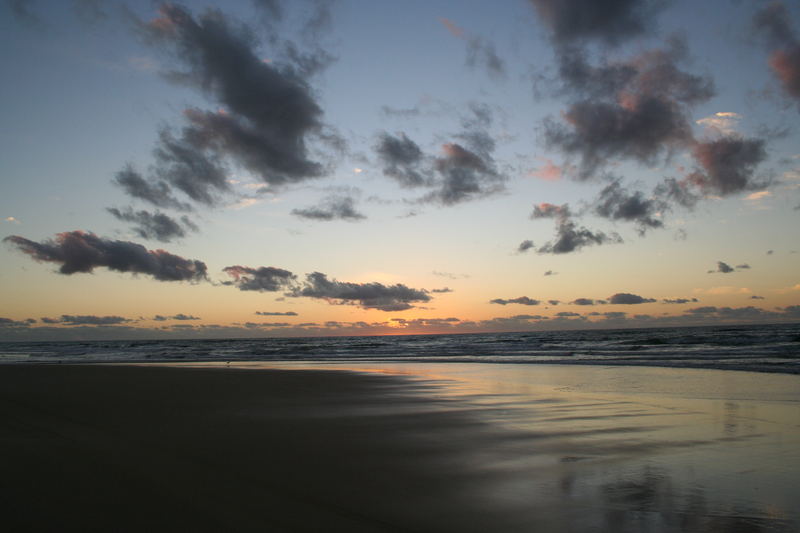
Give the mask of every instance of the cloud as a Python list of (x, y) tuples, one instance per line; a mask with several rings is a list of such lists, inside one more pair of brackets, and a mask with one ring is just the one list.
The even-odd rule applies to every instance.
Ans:
[(652, 198), (647, 198), (639, 191), (630, 192), (624, 189), (618, 180), (614, 180), (602, 190), (595, 202), (594, 211), (599, 216), (613, 220), (623, 220), (637, 224), (639, 234), (643, 235), (649, 229), (663, 227), (663, 222), (657, 217), (661, 210), (665, 208), (664, 203)]
[(437, 289), (431, 289), (430, 293), (449, 293), (454, 292), (453, 290), (448, 287), (443, 287), (445, 288)]
[(443, 155), (435, 159), (434, 167), (442, 179), (438, 183), (438, 190), (431, 192), (422, 201), (435, 201), (445, 205), (453, 205), (500, 191), (505, 177), (498, 173), (494, 166), (490, 153), (494, 148), (492, 140), (488, 137), (478, 139), (477, 143), (483, 143), (478, 150), (471, 150), (457, 143), (447, 143), (442, 146)]
[(558, 273), (551, 270), (546, 270), (543, 275), (546, 276), (550, 276), (557, 275)]
[(617, 293), (609, 297), (608, 302), (613, 305), (631, 305), (649, 303), (655, 302), (656, 300), (652, 298), (645, 298), (641, 296), (629, 293)]
[(694, 121), (699, 125), (704, 127), (708, 133), (718, 136), (729, 136), (736, 135), (738, 123), (742, 118), (739, 114), (732, 112), (717, 112), (716, 114)]
[(709, 270), (708, 273), (725, 273), (723, 274), (731, 273), (737, 270), (744, 270), (751, 269), (751, 266), (748, 264), (738, 264), (735, 268), (722, 261), (717, 261), (717, 269), (713, 270)]
[(270, 312), (256, 311), (255, 313), (256, 315), (265, 316), (298, 316), (298, 313), (294, 312), (295, 311), (279, 312)]
[(274, 267), (262, 267), (254, 268), (237, 265), (225, 267), (223, 271), (233, 278), (233, 281), (222, 282), (223, 284), (236, 286), (239, 290), (245, 291), (274, 292), (290, 288), (296, 277), (293, 273), (287, 270)]
[(559, 52), (560, 74), (566, 92), (575, 94), (577, 98), (563, 114), (564, 122), (557, 122), (551, 118), (545, 119), (544, 136), (547, 146), (578, 158), (576, 177), (583, 181), (597, 176), (613, 158), (630, 159), (652, 166), (663, 156), (691, 145), (694, 136), (687, 116), (691, 106), (709, 99), (714, 93), (712, 81), (708, 77), (694, 75), (681, 70), (678, 65), (687, 55), (685, 42), (673, 39), (668, 48), (645, 52), (624, 63), (604, 64), (596, 68), (588, 64), (583, 50), (569, 49)]
[(532, 299), (526, 296), (516, 297), (518, 298), (508, 299), (492, 299), (489, 303), (502, 305), (513, 304), (519, 304), (529, 306), (534, 306), (538, 305), (542, 302), (539, 300)]
[(43, 23), (39, 16), (31, 9), (36, 3), (32, 0), (7, 0), (7, 4), (13, 16), (19, 21), (30, 26), (37, 27), (41, 27)]
[(564, 173), (561, 167), (555, 164), (549, 159), (545, 159), (545, 163), (543, 166), (528, 172), (528, 175), (542, 179), (546, 181), (557, 181), (561, 179)]
[(717, 261), (717, 270), (709, 270), (708, 273), (731, 273), (735, 271), (735, 269), (726, 263), (722, 261)]
[(691, 182), (687, 180), (678, 180), (674, 178), (666, 178), (655, 187), (653, 193), (662, 208), (667, 210), (671, 205), (676, 204), (687, 209), (693, 209), (701, 198), (691, 187)]
[(439, 20), (448, 31), (455, 37), (460, 39), (464, 37), (464, 32), (463, 28), (459, 27), (452, 21), (446, 18), (440, 17)]
[[(154, 151), (156, 161), (155, 174), (162, 183), (168, 183), (185, 194), (194, 201), (211, 206), (220, 202), (217, 193), (229, 192), (229, 184), (226, 178), (226, 170), (219, 156), (204, 149), (202, 144), (206, 140), (197, 138), (200, 132), (188, 127), (183, 129), (182, 138), (177, 138), (167, 129), (162, 129), (159, 134), (159, 140)], [(194, 108), (184, 111), (186, 117), (193, 122), (203, 120), (204, 113)]]
[(383, 171), (385, 175), (394, 179), (403, 187), (410, 188), (431, 185), (431, 176), (429, 170), (421, 168), (424, 158), (422, 151), (417, 144), (401, 132), (397, 137), (384, 132), (379, 137), (375, 150), (384, 165)]
[(551, 37), (556, 44), (563, 45), (584, 41), (595, 40), (610, 45), (617, 45), (629, 39), (643, 34), (652, 27), (653, 18), (662, 3), (648, 0), (609, 0), (601, 2), (594, 0), (530, 0), (542, 21), (546, 24), (551, 33)]
[(800, 101), (800, 43), (794, 30), (789, 25), (791, 17), (783, 2), (776, 1), (770, 3), (755, 14), (754, 21), (754, 27), (766, 38), (768, 46), (772, 49), (768, 64), (780, 82), (785, 93), (791, 98)]
[(582, 316), (578, 313), (565, 311), (564, 312), (560, 312), (555, 314), (555, 316), (564, 318), (567, 317), (578, 317)]
[(571, 302), (571, 304), (575, 305), (588, 306), (594, 305), (596, 304), (595, 300), (586, 298), (578, 298)]
[(751, 289), (744, 287), (724, 286), (720, 286), (707, 289), (694, 289), (693, 293), (694, 292), (698, 294), (717, 295), (725, 295), (744, 294), (748, 294), (752, 292)]
[(106, 316), (84, 315), (61, 315), (60, 318), (42, 318), (43, 323), (54, 324), (58, 323), (71, 326), (88, 325), (97, 325), (95, 326), (112, 325), (133, 322), (133, 320), (118, 316)]
[(55, 240), (49, 240), (39, 243), (17, 236), (11, 236), (4, 239), (35, 260), (41, 262), (60, 263), (59, 273), (70, 275), (76, 273), (91, 273), (95, 268), (104, 267), (115, 271), (149, 275), (160, 281), (190, 281), (195, 282), (207, 279), (205, 262), (197, 260), (185, 259), (162, 250), (148, 250), (143, 246), (132, 242), (106, 239), (89, 232), (73, 231), (56, 234)]
[(535, 247), (533, 241), (529, 240), (523, 240), (518, 246), (516, 251), (521, 254), (526, 252), (531, 249), (535, 249)]
[(496, 51), (494, 44), (490, 40), (476, 36), (471, 36), (467, 41), (467, 57), (466, 62), (467, 66), (474, 68), (481, 65), (491, 77), (498, 79), (505, 78), (506, 74), (505, 63), (499, 56)]
[(119, 220), (136, 224), (134, 229), (139, 236), (145, 239), (154, 239), (164, 242), (168, 242), (175, 238), (182, 238), (186, 236), (186, 229), (193, 231), (197, 231), (197, 226), (186, 216), (182, 217), (183, 227), (178, 221), (163, 213), (159, 212), (151, 213), (145, 210), (135, 212), (129, 207), (122, 211), (116, 208), (107, 208), (107, 211)]
[(469, 275), (465, 274), (458, 274), (447, 272), (436, 271), (432, 271), (432, 274), (436, 276), (442, 277), (453, 280), (464, 278), (469, 278)]
[[(225, 181), (220, 176), (222, 158), (227, 158), (260, 177), (265, 183), (275, 186), (294, 183), (323, 174), (323, 166), (308, 158), (307, 143), (310, 136), (322, 133), (322, 110), (315, 99), (307, 78), (330, 62), (330, 57), (323, 53), (301, 54), (291, 42), (286, 45), (283, 59), (266, 63), (255, 51), (257, 44), (254, 33), (245, 26), (230, 20), (218, 10), (211, 9), (196, 18), (181, 6), (166, 4), (161, 6), (158, 17), (148, 23), (140, 23), (140, 28), (148, 43), (171, 54), (185, 70), (167, 72), (168, 79), (196, 88), (215, 99), (222, 108), (222, 112), (210, 112), (192, 108), (185, 112), (186, 124), (179, 139), (163, 133), (156, 153), (158, 162), (156, 174), (177, 184), (195, 200), (210, 204), (209, 188), (225, 189)], [(195, 180), (183, 173), (192, 162), (200, 165), (200, 173)]]
[(384, 166), (383, 172), (405, 188), (426, 187), (433, 189), (417, 201), (425, 203), (432, 202), (448, 206), (483, 197), (503, 190), (507, 177), (496, 169), (493, 155), (496, 143), (488, 131), (493, 119), (491, 109), (485, 105), (471, 102), (468, 116), (462, 119), (463, 131), (453, 137), (459, 141), (442, 144), (442, 154), (437, 157), (426, 157), (418, 145), (402, 133), (395, 137), (383, 132), (374, 148)]
[(316, 272), (306, 275), (306, 279), (302, 285), (293, 288), (287, 295), (293, 297), (308, 297), (322, 299), (334, 304), (344, 304), (357, 305), (365, 309), (377, 309), (383, 311), (400, 311), (413, 308), (412, 302), (428, 302), (431, 298), (426, 291), (410, 288), (402, 284), (386, 285), (376, 282), (364, 283), (341, 282), (334, 279), (330, 281), (324, 273)]
[(757, 295), (754, 295), (750, 296), (750, 299), (757, 300), (762, 300), (766, 299), (765, 297)]
[(697, 298), (690, 298), (692, 299), (684, 298), (676, 298), (674, 299), (664, 299), (661, 301), (665, 304), (676, 304), (695, 303), (699, 301)]
[(484, 67), (490, 75), (497, 78), (501, 78), (505, 76), (505, 65), (503, 60), (498, 56), (493, 43), (476, 35), (470, 35), (463, 29), (450, 20), (445, 18), (439, 18), (439, 20), (452, 36), (466, 41), (467, 47), (467, 52), (466, 65), (473, 68), (479, 65)]
[(365, 219), (367, 217), (356, 210), (354, 198), (350, 196), (336, 195), (324, 199), (320, 205), (303, 209), (294, 209), (290, 212), (296, 216), (307, 219), (323, 221), (339, 220), (356, 221)]
[(172, 320), (185, 321), (189, 321), (200, 320), (200, 318), (192, 315), (187, 315), (182, 313), (178, 313), (178, 314), (170, 316), (159, 315), (155, 315), (151, 320), (158, 321), (165, 321)]
[(13, 216), (9, 216), (4, 219), (5, 222), (13, 223), (12, 224), (20, 225), (21, 223), (18, 219)]
[(535, 219), (546, 218), (554, 219), (556, 224), (556, 240), (546, 243), (536, 251), (540, 254), (556, 254), (571, 253), (587, 246), (623, 242), (620, 236), (616, 234), (607, 235), (600, 231), (595, 232), (583, 227), (578, 227), (572, 219), (568, 204), (557, 206), (553, 204), (543, 203), (535, 206), (531, 218)]
[(765, 186), (764, 181), (754, 181), (755, 168), (766, 158), (765, 141), (761, 139), (747, 139), (736, 136), (730, 136), (706, 142), (697, 142), (692, 149), (692, 155), (700, 168), (687, 176), (691, 182), (705, 192), (724, 196)]
[(76, 13), (84, 22), (92, 24), (108, 19), (108, 14), (104, 9), (105, 0), (73, 0), (73, 7)]
[(179, 210), (191, 210), (190, 204), (178, 201), (172, 194), (170, 186), (165, 182), (152, 179), (146, 179), (130, 165), (126, 165), (121, 171), (118, 171), (112, 181), (119, 186), (130, 196), (147, 202), (157, 207), (167, 208), (171, 208)]
[(769, 191), (763, 190), (765, 191), (760, 191), (752, 193), (745, 198), (746, 200), (751, 201), (757, 201), (770, 196), (773, 194)]
[(31, 326), (31, 325), (37, 321), (34, 319), (28, 319), (23, 321), (19, 321), (4, 317), (0, 317), (0, 329), (5, 328), (27, 328)]

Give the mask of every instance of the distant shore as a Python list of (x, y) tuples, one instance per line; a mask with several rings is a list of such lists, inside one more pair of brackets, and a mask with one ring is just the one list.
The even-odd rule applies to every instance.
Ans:
[[(800, 490), (800, 430), (797, 425), (800, 403), (789, 397), (749, 398), (732, 389), (723, 372), (595, 367), (527, 368), (528, 375), (489, 365), (375, 365), (336, 370), (312, 368), (250, 369), (237, 366), (18, 365), (0, 367), (1, 473), (6, 490), (3, 522), (8, 531), (336, 531), (734, 531), (745, 530), (796, 531), (800, 522), (793, 504)], [(753, 390), (785, 387), (797, 376), (753, 375)]]

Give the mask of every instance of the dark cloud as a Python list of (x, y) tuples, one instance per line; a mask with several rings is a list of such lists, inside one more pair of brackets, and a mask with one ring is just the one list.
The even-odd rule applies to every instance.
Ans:
[(401, 186), (409, 188), (430, 185), (431, 181), (430, 170), (422, 168), (424, 156), (419, 146), (402, 132), (397, 137), (384, 132), (380, 136), (375, 150), (384, 165), (383, 171), (385, 175), (390, 177), (397, 181)]
[(709, 78), (684, 72), (678, 65), (687, 56), (685, 43), (674, 39), (668, 48), (645, 52), (625, 63), (592, 67), (587, 64), (583, 51), (572, 50), (559, 54), (561, 76), (566, 89), (578, 97), (563, 114), (565, 122), (557, 122), (550, 117), (544, 124), (544, 137), (548, 146), (578, 158), (576, 177), (582, 180), (593, 178), (613, 159), (632, 159), (646, 165), (653, 165), (663, 156), (669, 156), (674, 150), (690, 146), (693, 140), (689, 109), (693, 105), (707, 100), (714, 94), (713, 85)]
[(676, 298), (674, 299), (664, 299), (661, 301), (665, 304), (676, 304), (695, 303), (699, 301), (697, 298), (693, 298), (689, 299), (685, 298)]
[(555, 314), (555, 316), (564, 318), (565, 317), (577, 317), (582, 316), (578, 313), (572, 312), (563, 311), (565, 312), (560, 312)]
[(501, 78), (505, 77), (505, 65), (502, 59), (498, 55), (492, 42), (476, 35), (471, 35), (452, 21), (445, 18), (440, 18), (439, 20), (453, 36), (466, 42), (467, 48), (467, 52), (466, 65), (472, 68), (480, 66), (486, 69), (490, 76), (497, 78)]
[(356, 221), (365, 219), (367, 217), (356, 210), (354, 198), (350, 196), (336, 195), (327, 198), (318, 206), (302, 209), (294, 209), (290, 212), (296, 216), (307, 219), (323, 221), (339, 220)]
[(691, 188), (691, 181), (687, 180), (683, 180), (679, 181), (674, 178), (665, 178), (662, 182), (657, 185), (654, 190), (654, 195), (665, 209), (674, 204), (681, 206), (688, 209), (693, 209), (701, 197)]
[(655, 198), (645, 198), (642, 192), (638, 191), (631, 192), (623, 188), (619, 180), (615, 180), (603, 189), (595, 201), (594, 212), (599, 216), (613, 220), (621, 220), (635, 223), (641, 236), (649, 229), (663, 227), (663, 223), (656, 215), (666, 207)]
[(506, 74), (505, 63), (498, 55), (493, 42), (477, 36), (473, 36), (467, 39), (467, 57), (466, 64), (470, 67), (474, 68), (479, 66), (484, 68), (491, 77), (498, 79), (505, 78)]
[(782, 309), (783, 312), (789, 316), (796, 318), (800, 318), (800, 305), (790, 305), (792, 306), (787, 306), (783, 308)]
[(258, 8), (264, 11), (265, 15), (276, 20), (281, 20), (283, 17), (283, 12), (281, 0), (252, 0), (252, 3)]
[(35, 2), (32, 0), (5, 0), (12, 14), (18, 21), (31, 26), (38, 27), (42, 25), (43, 23), (38, 14), (34, 12)]
[[(210, 206), (218, 203), (219, 199), (216, 193), (228, 192), (229, 188), (226, 178), (226, 170), (220, 158), (215, 154), (204, 149), (205, 138), (197, 128), (185, 127), (181, 137), (177, 138), (167, 129), (161, 130), (154, 154), (156, 161), (155, 174), (158, 179), (157, 183), (168, 183), (185, 194), (194, 201)], [(195, 124), (209, 114), (195, 109), (185, 110), (186, 117)]]
[(198, 260), (185, 259), (162, 250), (148, 250), (141, 245), (132, 242), (106, 239), (99, 237), (95, 234), (80, 231), (58, 233), (55, 239), (38, 243), (19, 236), (6, 237), (3, 241), (12, 243), (21, 251), (37, 261), (60, 263), (59, 273), (68, 275), (76, 273), (89, 273), (100, 266), (115, 271), (149, 275), (160, 281), (196, 281), (207, 280), (205, 263)]
[(556, 224), (556, 239), (543, 245), (538, 249), (536, 253), (560, 254), (573, 252), (587, 246), (623, 242), (620, 236), (616, 234), (607, 235), (602, 232), (595, 232), (583, 227), (578, 227), (571, 217), (571, 213), (567, 204), (559, 206), (553, 204), (543, 203), (535, 206), (531, 218), (535, 219), (548, 218), (554, 219)]
[(400, 311), (413, 308), (412, 302), (428, 302), (431, 298), (426, 291), (410, 288), (402, 284), (397, 284), (388, 286), (377, 282), (367, 283), (361, 283), (341, 282), (334, 279), (330, 281), (325, 274), (317, 272), (306, 275), (306, 279), (303, 284), (292, 289), (288, 296), (297, 297), (308, 297), (322, 299), (335, 304), (346, 304), (357, 305), (365, 309), (376, 309), (384, 311)]
[(0, 328), (25, 328), (30, 327), (30, 325), (36, 322), (35, 319), (28, 319), (23, 321), (19, 321), (4, 317), (0, 317)]
[(145, 239), (154, 239), (164, 242), (168, 242), (175, 238), (181, 238), (186, 236), (186, 229), (197, 231), (197, 227), (186, 217), (182, 217), (183, 227), (178, 221), (163, 213), (159, 212), (151, 213), (145, 210), (135, 212), (129, 207), (123, 211), (116, 208), (107, 208), (107, 211), (119, 220), (136, 224), (134, 229), (139, 236)]
[(445, 288), (437, 289), (433, 289), (429, 292), (434, 293), (449, 293), (454, 292), (453, 290), (448, 287), (443, 287)]
[(594, 305), (596, 304), (595, 300), (586, 298), (578, 298), (571, 302), (571, 304), (575, 305), (588, 306)]
[(43, 322), (50, 324), (58, 323), (72, 326), (85, 325), (95, 325), (99, 326), (120, 324), (130, 322), (133, 320), (118, 316), (106, 316), (84, 315), (62, 315), (57, 319), (50, 319), (46, 320), (43, 318)]
[(735, 269), (751, 269), (751, 266), (748, 264), (739, 264), (741, 265), (736, 265)]
[(756, 295), (753, 295), (749, 298), (751, 299), (758, 300), (762, 300), (766, 299), (765, 297)]
[(309, 39), (314, 40), (318, 39), (322, 33), (327, 32), (331, 28), (333, 20), (332, 7), (336, 0), (311, 0), (312, 8), (309, 16), (303, 26), (303, 31)]
[(126, 165), (121, 171), (117, 172), (112, 182), (119, 186), (130, 196), (148, 202), (157, 207), (178, 209), (179, 210), (190, 210), (191, 208), (188, 203), (181, 202), (174, 197), (170, 187), (167, 183), (153, 179), (146, 179), (130, 165)]
[(772, 2), (758, 11), (754, 18), (754, 25), (759, 32), (766, 37), (768, 46), (772, 49), (768, 64), (780, 82), (786, 94), (800, 103), (800, 42), (794, 30), (789, 24), (791, 17), (783, 2)]
[(546, 270), (543, 275), (546, 276), (550, 276), (557, 275), (558, 273), (551, 270)]
[(712, 314), (717, 312), (718, 308), (714, 306), (701, 306), (703, 307), (692, 308), (685, 311), (685, 313), (695, 315), (701, 315)]
[(108, 18), (108, 14), (104, 8), (107, 4), (106, 0), (73, 0), (73, 8), (80, 19), (91, 24), (100, 22)]
[(529, 240), (524, 240), (518, 245), (517, 249), (517, 253), (524, 253), (531, 249), (535, 248), (533, 241)]
[[(182, 64), (185, 70), (169, 72), (168, 79), (200, 89), (224, 107), (218, 113), (190, 109), (185, 114), (187, 123), (180, 138), (161, 139), (158, 172), (180, 183), (186, 193), (207, 204), (213, 199), (207, 193), (210, 187), (222, 188), (224, 182), (218, 180), (219, 160), (225, 156), (257, 175), (268, 185), (284, 185), (323, 174), (322, 164), (309, 160), (307, 149), (307, 137), (320, 131), (322, 110), (315, 100), (306, 78), (327, 62), (324, 54), (301, 54), (292, 45), (286, 48), (285, 61), (264, 62), (255, 52), (257, 44), (253, 31), (229, 19), (218, 10), (209, 10), (196, 18), (180, 5), (161, 5), (159, 17), (139, 26), (149, 43), (168, 51)], [(202, 165), (203, 176), (196, 182), (184, 180), (185, 154), (193, 154)]]
[(457, 143), (449, 143), (442, 146), (444, 155), (435, 159), (434, 166), (441, 179), (437, 184), (437, 190), (424, 197), (423, 201), (432, 201), (447, 205), (453, 205), (500, 191), (506, 178), (496, 170), (490, 153), (493, 149), (493, 141), (488, 137), (480, 137), (475, 134), (471, 144), (484, 143), (476, 150), (471, 150)]
[(717, 270), (709, 270), (708, 273), (731, 273), (735, 271), (734, 267), (732, 267), (726, 263), (722, 261), (717, 261)]
[(298, 313), (294, 312), (295, 311), (279, 312), (268, 312), (256, 311), (255, 313), (256, 315), (267, 316), (298, 316)]
[(548, 300), (548, 303), (551, 305), (556, 306), (560, 304), (561, 302), (558, 300), (550, 299), (552, 300)]
[(383, 132), (375, 149), (384, 166), (384, 174), (396, 180), (404, 187), (426, 187), (434, 189), (417, 201), (438, 203), (444, 205), (453, 205), (492, 194), (502, 190), (507, 177), (497, 169), (492, 155), (497, 144), (488, 131), (493, 119), (490, 107), (472, 102), (467, 117), (462, 118), (463, 131), (454, 136), (459, 142), (446, 143), (442, 147), (443, 154), (434, 158), (425, 156), (419, 146), (402, 133), (396, 137)]
[(617, 293), (609, 297), (608, 302), (614, 305), (632, 305), (637, 304), (652, 303), (657, 300), (650, 298), (645, 298), (641, 296), (635, 294), (627, 293)]
[(518, 298), (508, 299), (492, 299), (489, 303), (504, 305), (511, 304), (519, 304), (523, 305), (532, 306), (538, 305), (542, 302), (539, 300), (532, 299), (526, 296), (516, 297)]
[(223, 282), (223, 284), (236, 286), (239, 290), (246, 291), (257, 291), (274, 292), (290, 288), (296, 277), (292, 272), (282, 269), (274, 267), (262, 267), (254, 268), (237, 265), (226, 267), (222, 270), (234, 279), (233, 281)]
[(611, 45), (617, 45), (628, 39), (641, 35), (651, 28), (654, 16), (663, 3), (655, 0), (607, 0), (600, 2), (593, 0), (530, 0), (542, 20), (547, 26), (555, 43), (561, 45), (590, 40), (595, 40)]
[(763, 181), (756, 181), (754, 175), (756, 167), (766, 158), (765, 141), (761, 139), (746, 139), (733, 135), (710, 141), (696, 143), (692, 150), (693, 156), (700, 168), (689, 175), (688, 179), (695, 185), (705, 192), (722, 196), (763, 187), (767, 184)]
[(200, 320), (200, 317), (197, 317), (192, 315), (188, 315), (181, 313), (176, 314), (171, 317), (174, 320), (186, 321), (189, 320)]

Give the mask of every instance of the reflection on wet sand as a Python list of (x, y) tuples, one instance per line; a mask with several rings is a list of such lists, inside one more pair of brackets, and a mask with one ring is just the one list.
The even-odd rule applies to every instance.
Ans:
[(800, 465), (800, 389), (797, 376), (754, 375), (662, 369), (432, 365), (376, 368), (284, 366), (280, 369), (234, 364), (227, 366), (8, 366), (0, 375), (0, 453), (15, 460), (0, 463), (0, 476), (12, 491), (5, 497), (4, 525), (12, 532), (68, 529), (132, 531), (346, 531), (561, 532), (779, 532), (800, 530), (800, 512), (797, 508)]

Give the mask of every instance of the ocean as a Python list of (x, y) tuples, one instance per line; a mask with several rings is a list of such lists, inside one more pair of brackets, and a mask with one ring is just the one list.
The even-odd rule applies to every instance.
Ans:
[(124, 341), (16, 342), (0, 343), (0, 363), (65, 363), (211, 361), (317, 361), (331, 363), (401, 362), (543, 364), (660, 366), (686, 368), (706, 368), (800, 374), (800, 323), (790, 324), (638, 329), (502, 333), (340, 337)]

